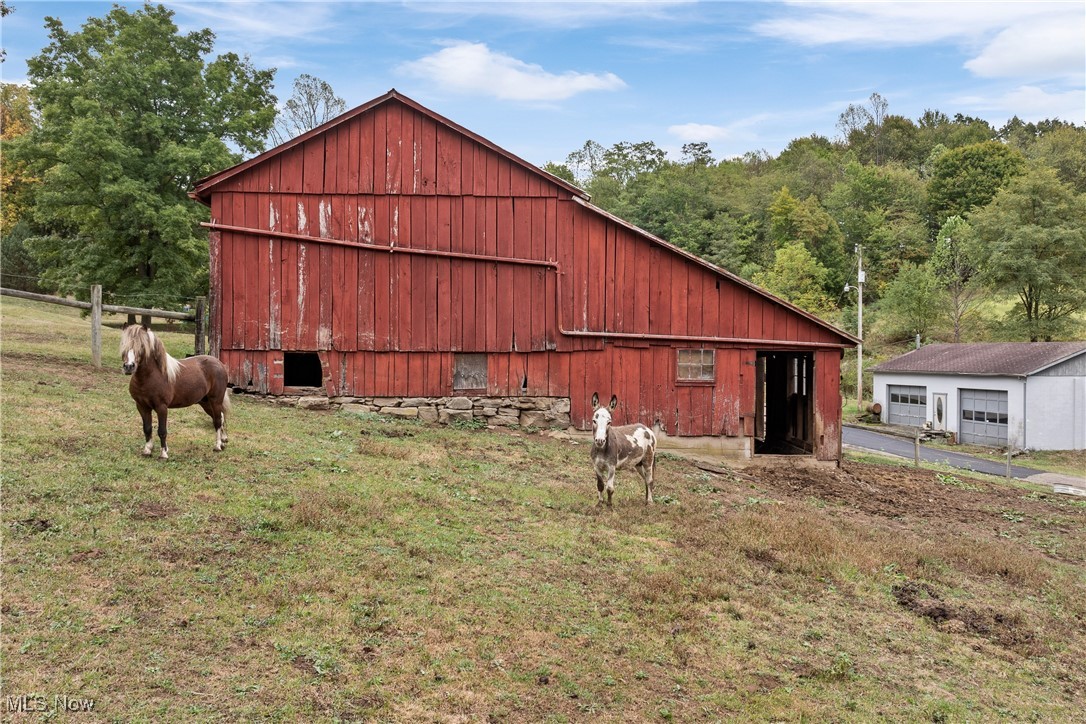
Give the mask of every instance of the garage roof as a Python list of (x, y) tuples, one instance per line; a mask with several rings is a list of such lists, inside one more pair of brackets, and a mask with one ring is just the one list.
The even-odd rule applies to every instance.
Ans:
[(1086, 352), (1086, 341), (1070, 342), (932, 344), (913, 351), (873, 367), (874, 372), (898, 372), (921, 373), (1027, 376)]

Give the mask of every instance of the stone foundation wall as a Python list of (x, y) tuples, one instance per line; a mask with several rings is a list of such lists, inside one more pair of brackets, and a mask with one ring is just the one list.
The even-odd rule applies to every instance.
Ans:
[(309, 409), (340, 409), (347, 412), (372, 413), (444, 424), (457, 420), (478, 420), (492, 426), (512, 426), (565, 429), (571, 425), (569, 398), (551, 397), (421, 397), (405, 398), (383, 397), (347, 397), (303, 396), (295, 398), (297, 406)]

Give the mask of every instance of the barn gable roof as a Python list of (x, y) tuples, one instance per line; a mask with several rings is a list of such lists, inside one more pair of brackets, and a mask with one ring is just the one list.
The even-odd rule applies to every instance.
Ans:
[(190, 197), (206, 205), (210, 205), (211, 196), (217, 187), (265, 162), (362, 115), (383, 104), (397, 102), (470, 139), (496, 154), (501, 156), (532, 174), (541, 177), (569, 193), (574, 200), (591, 212), (630, 231), (636, 235), (716, 274), (790, 311), (839, 337), (848, 346), (858, 344), (861, 340), (808, 312), (774, 295), (744, 278), (692, 254), (651, 233), (592, 204), (588, 193), (564, 180), (526, 161), (473, 132), (423, 106), (392, 88), (386, 93), (251, 159), (207, 177), (196, 182)]
[(1031, 343), (999, 343), (931, 344), (875, 366), (872, 371), (883, 373), (921, 373), (1006, 376), (1029, 376), (1086, 352), (1086, 342), (1035, 342)]

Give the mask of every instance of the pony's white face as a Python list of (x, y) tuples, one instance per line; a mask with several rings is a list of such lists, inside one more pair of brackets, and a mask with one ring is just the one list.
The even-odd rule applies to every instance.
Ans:
[(612, 423), (612, 417), (608, 408), (600, 407), (594, 411), (593, 420), (593, 443), (595, 447), (600, 448), (605, 446), (609, 429)]
[(152, 331), (136, 326), (130, 326), (123, 329), (120, 350), (122, 361), (122, 371), (127, 375), (133, 374), (142, 358), (154, 347), (155, 338)]

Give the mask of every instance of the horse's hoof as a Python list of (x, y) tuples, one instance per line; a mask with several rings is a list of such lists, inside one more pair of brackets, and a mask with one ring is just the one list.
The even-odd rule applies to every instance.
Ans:
[(224, 447), (223, 445), (217, 445), (213, 448), (216, 452), (220, 452), (223, 451)]
[(141, 451), (141, 455), (144, 457), (151, 457), (152, 455), (152, 451), (150, 450), (145, 449)]
[(168, 460), (168, 456), (166, 452), (161, 453), (159, 460)]

